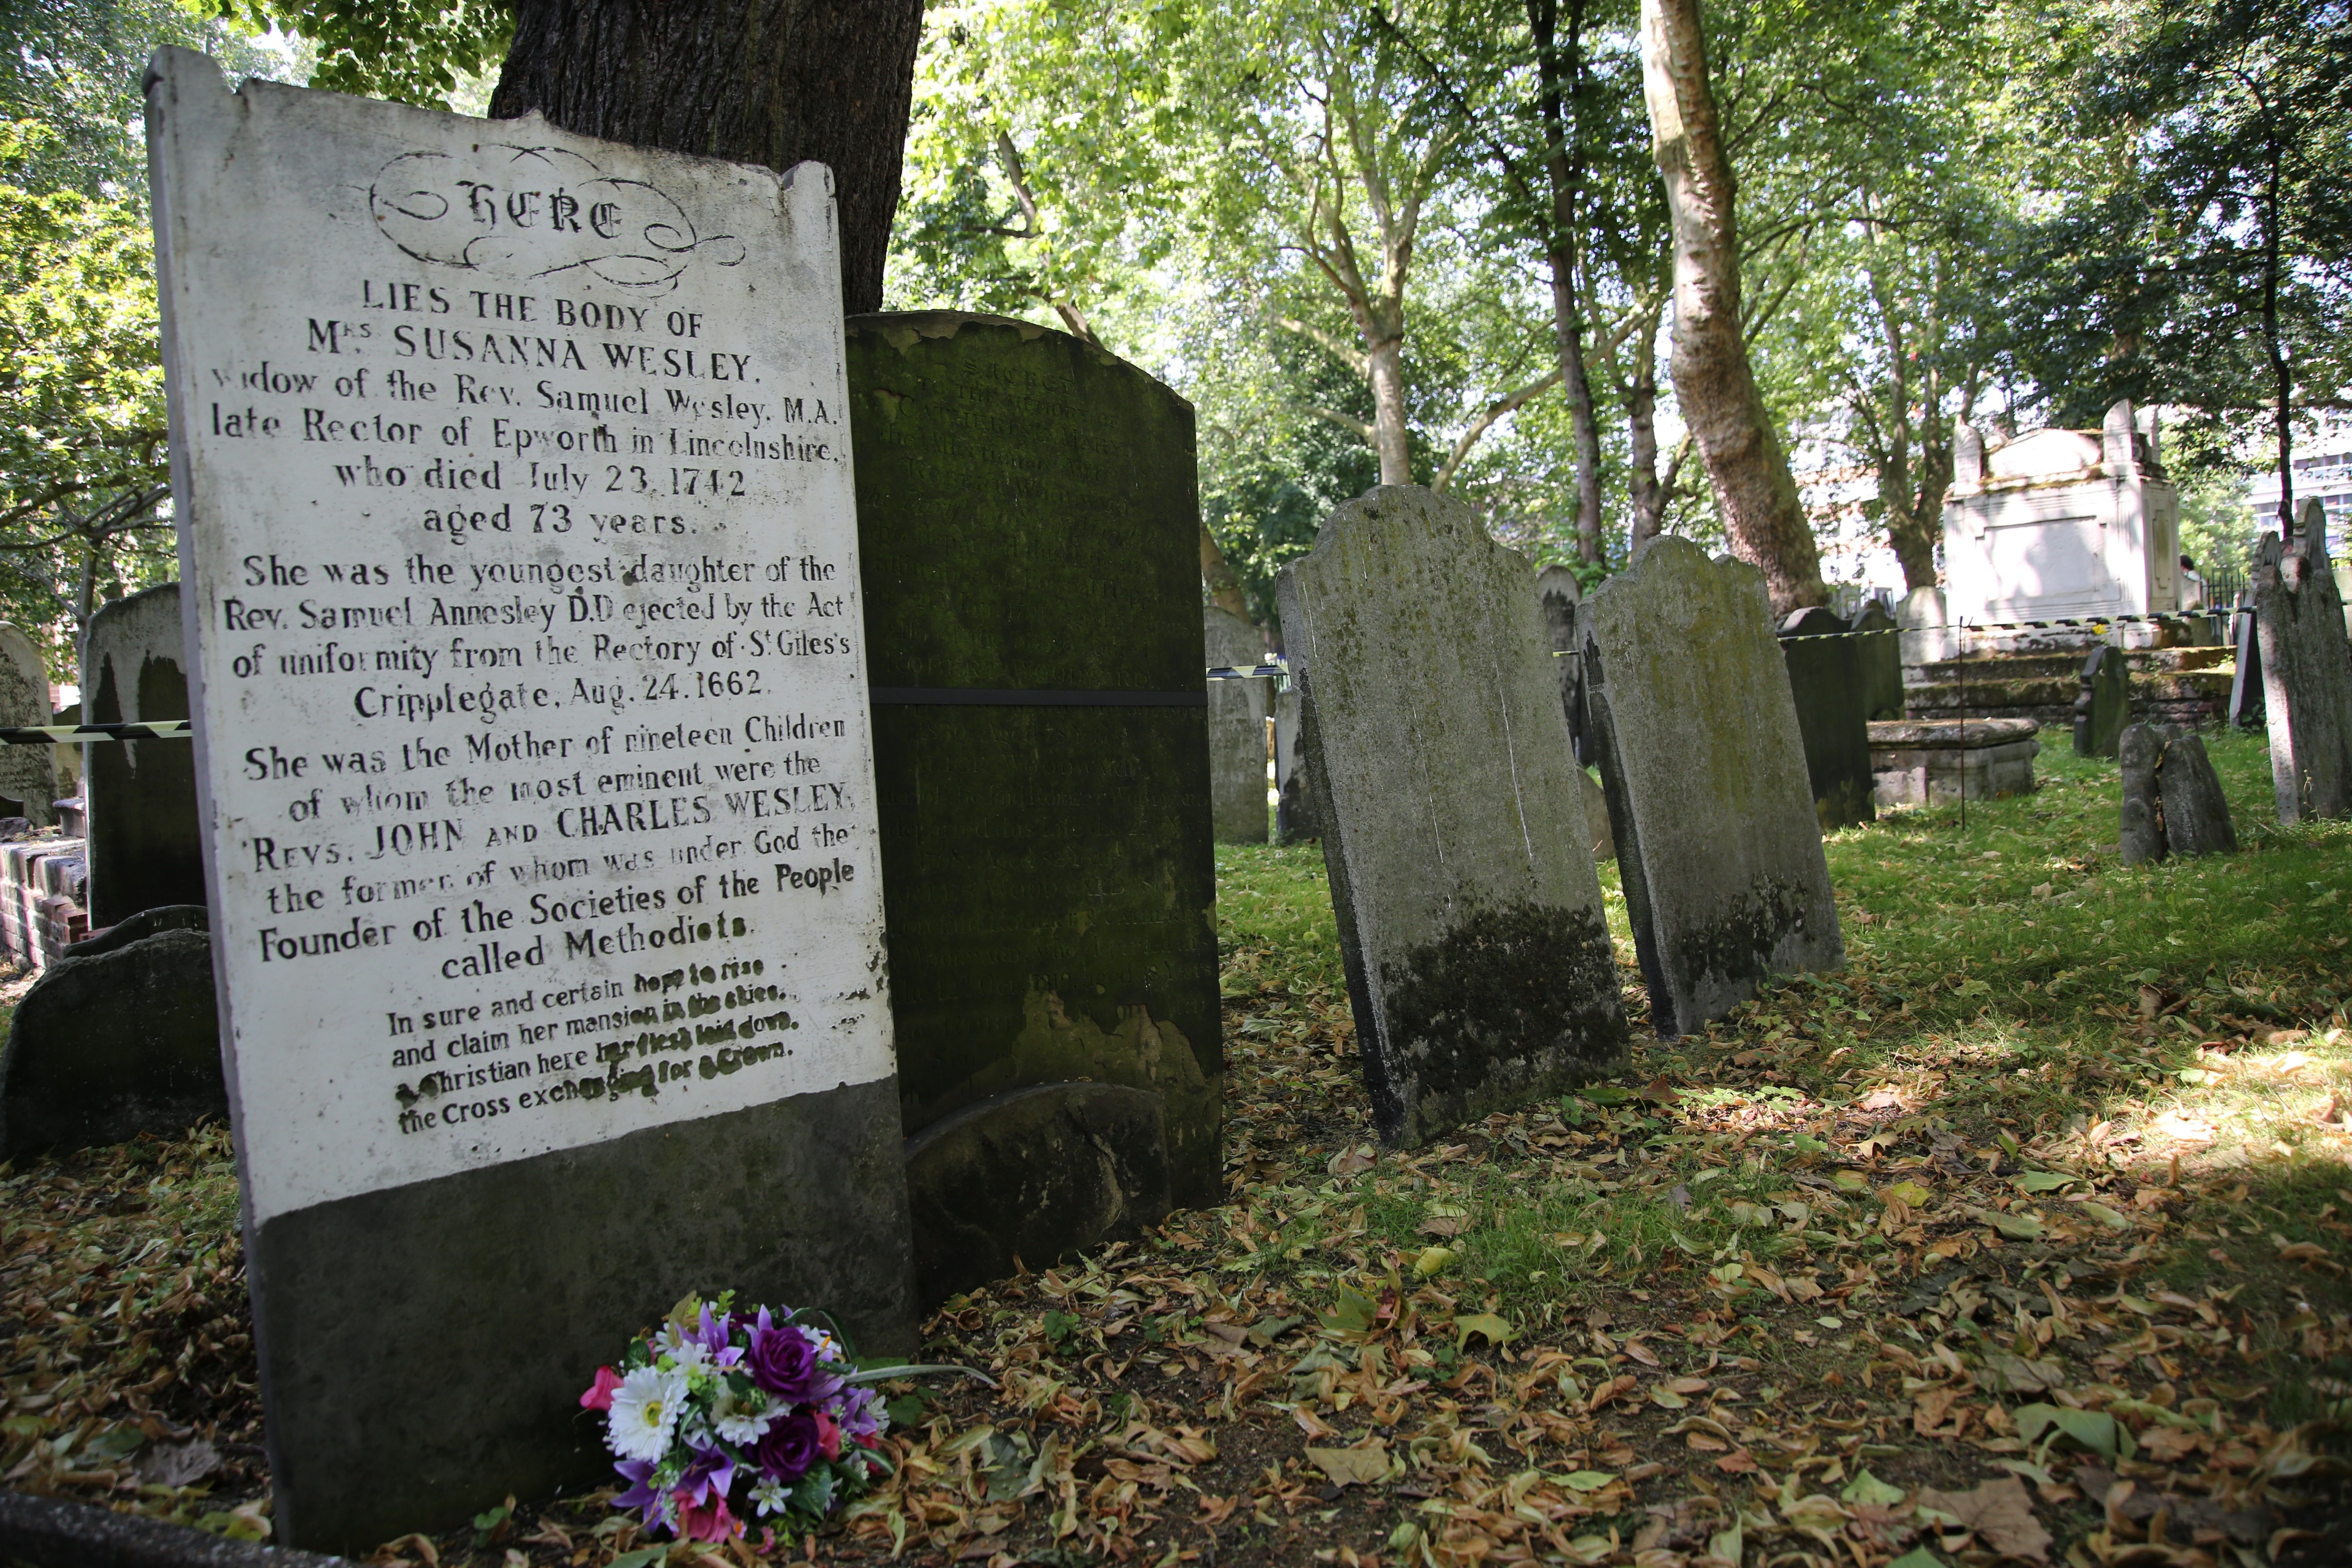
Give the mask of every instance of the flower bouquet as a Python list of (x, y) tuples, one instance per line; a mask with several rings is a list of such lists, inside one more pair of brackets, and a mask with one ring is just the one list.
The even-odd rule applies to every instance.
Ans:
[(606, 1441), (629, 1488), (613, 1500), (616, 1508), (641, 1510), (647, 1531), (712, 1542), (741, 1536), (752, 1511), (785, 1534), (814, 1525), (891, 1468), (879, 1440), (888, 1419), (870, 1383), (922, 1372), (963, 1370), (901, 1365), (861, 1368), (839, 1337), (790, 1311), (732, 1311), (730, 1291), (713, 1305), (688, 1300), (656, 1330), (632, 1341), (618, 1367), (602, 1367), (579, 1403), (606, 1417)]

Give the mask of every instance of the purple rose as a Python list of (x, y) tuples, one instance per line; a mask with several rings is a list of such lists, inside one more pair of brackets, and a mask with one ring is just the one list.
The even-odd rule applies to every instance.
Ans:
[(820, 1453), (821, 1435), (815, 1416), (801, 1412), (772, 1424), (756, 1447), (753, 1457), (761, 1470), (780, 1483), (793, 1483), (804, 1476)]
[(814, 1342), (801, 1330), (788, 1325), (754, 1331), (745, 1364), (756, 1384), (788, 1405), (812, 1404), (830, 1396), (840, 1385), (840, 1380), (823, 1368)]

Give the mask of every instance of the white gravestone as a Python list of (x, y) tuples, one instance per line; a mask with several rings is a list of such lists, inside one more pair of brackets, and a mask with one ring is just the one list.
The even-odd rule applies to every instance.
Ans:
[(1977, 626), (2026, 621), (2171, 614), (2179, 609), (2179, 498), (2161, 464), (2154, 420), (2142, 430), (2128, 402), (2115, 405), (2099, 431), (2041, 430), (1987, 453), (1980, 435), (1963, 423), (1955, 433), (1955, 479), (1943, 508), (1946, 599), (1950, 622)]
[(909, 1272), (873, 795), (834, 203), (825, 168), (771, 171), (596, 142), (527, 120), (498, 124), (254, 81), (231, 93), (209, 59), (167, 48), (150, 69), (148, 122), (206, 868), (281, 1539), (350, 1548), (607, 1472), (573, 1405), (593, 1369), (688, 1289), (829, 1308), (867, 1345), (910, 1340)]

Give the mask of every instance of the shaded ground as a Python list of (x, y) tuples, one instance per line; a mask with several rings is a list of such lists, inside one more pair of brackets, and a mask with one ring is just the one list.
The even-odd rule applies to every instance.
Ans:
[[(1159, 1237), (955, 1301), (931, 1323), (933, 1356), (991, 1368), (1003, 1391), (899, 1392), (901, 1480), (806, 1551), (820, 1562), (1461, 1564), (1488, 1562), (1832, 1563), (2337, 1562), (2348, 1559), (2336, 1422), (2352, 1407), (2350, 962), (2352, 824), (2267, 833), (2269, 781), (2258, 738), (2215, 742), (2248, 851), (2234, 858), (2125, 870), (2115, 862), (2115, 769), (2050, 755), (2035, 797), (1894, 818), (1832, 839), (1850, 964), (1777, 991), (1701, 1037), (1642, 1048), (1617, 1079), (1400, 1156), (1369, 1146), (1328, 899), (1315, 849), (1221, 850), (1231, 1205), (1178, 1217)], [(6, 1482), (255, 1534), (268, 1524), (228, 1154), (219, 1135), (34, 1165), (0, 1190)], [(586, 1500), (387, 1547), (382, 1561), (596, 1563), (643, 1559), (631, 1530)]]

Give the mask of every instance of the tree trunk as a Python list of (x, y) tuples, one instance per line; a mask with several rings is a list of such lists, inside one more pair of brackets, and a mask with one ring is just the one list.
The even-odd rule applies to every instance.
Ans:
[(513, 119), (535, 109), (562, 130), (628, 143), (759, 164), (782, 172), (804, 160), (820, 160), (832, 169), (839, 211), (845, 307), (852, 314), (879, 310), (890, 227), (898, 205), (922, 0), (518, 0), (514, 41), (490, 106), (492, 116)]
[(1644, 92), (1675, 240), (1673, 372), (1678, 404), (1707, 472), (1736, 553), (1763, 570), (1776, 615), (1828, 602), (1817, 546), (1780, 441), (1756, 384), (1744, 341), (1733, 181), (1708, 84), (1697, 0), (1642, 0)]
[(1661, 531), (1670, 495), (1657, 475), (1658, 451), (1655, 423), (1656, 389), (1656, 342), (1662, 306), (1645, 312), (1635, 335), (1636, 355), (1625, 395), (1630, 448), (1628, 489), (1631, 517), (1629, 531), (1629, 554)]
[(1380, 465), (1381, 485), (1411, 485), (1413, 481), (1411, 468), (1403, 369), (1402, 321), (1391, 334), (1368, 322), (1364, 329), (1369, 381), (1375, 405), (1373, 445)]
[(1255, 625), (1256, 621), (1248, 605), (1244, 584), (1224, 558), (1206, 523), (1200, 525), (1199, 543), (1202, 574), (1213, 604)]
[(1570, 100), (1580, 89), (1582, 0), (1570, 0), (1567, 69), (1562, 71), (1558, 41), (1556, 0), (1527, 0), (1538, 68), (1539, 113), (1547, 142), (1546, 167), (1550, 200), (1550, 265), (1559, 371), (1570, 408), (1576, 462), (1578, 498), (1576, 529), (1580, 559), (1591, 563), (1601, 562), (1602, 505), (1600, 477), (1600, 445), (1593, 395), (1584, 352), (1584, 326), (1577, 271), (1578, 200), (1581, 180), (1581, 145), (1577, 126), (1563, 108), (1562, 78), (1565, 74)]

